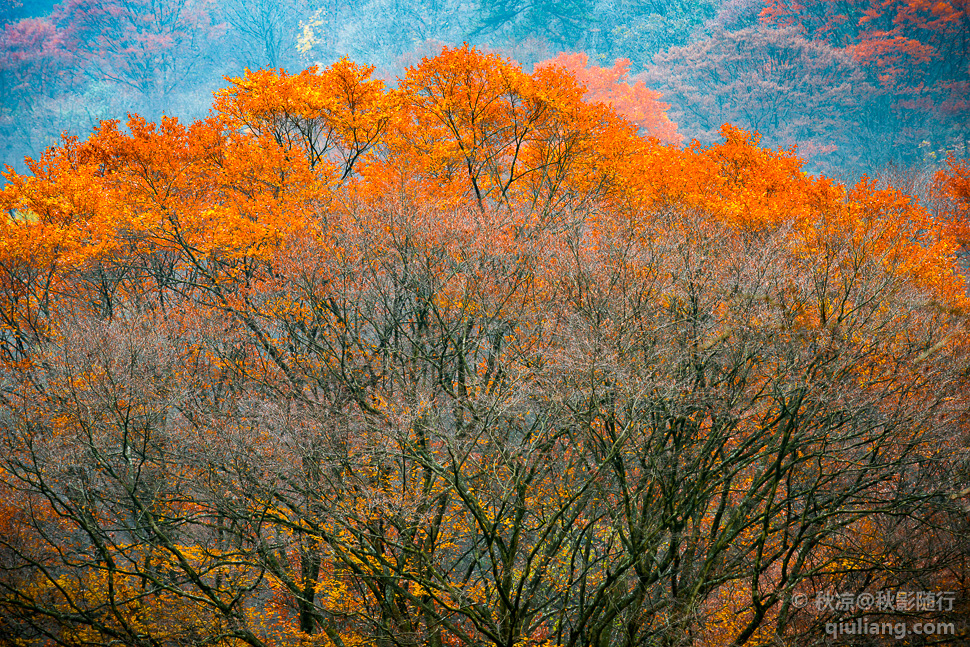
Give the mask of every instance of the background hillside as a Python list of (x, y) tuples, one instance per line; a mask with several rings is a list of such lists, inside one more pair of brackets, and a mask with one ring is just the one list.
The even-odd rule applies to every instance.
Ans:
[(801, 4), (777, 0), (628, 1), (458, 0), (407, 2), (392, 0), (226, 0), (67, 0), (61, 3), (2, 0), (0, 7), (0, 148), (3, 162), (23, 170), (23, 158), (56, 143), (61, 131), (84, 136), (102, 118), (122, 119), (131, 111), (156, 121), (163, 113), (188, 120), (206, 115), (214, 92), (247, 68), (284, 68), (293, 73), (313, 64), (328, 65), (341, 57), (376, 66), (378, 75), (391, 80), (425, 56), (464, 42), (513, 58), (526, 68), (562, 53), (584, 53), (590, 65), (612, 68), (617, 59), (627, 59), (627, 75), (661, 94), (684, 142), (713, 143), (723, 122), (762, 133), (765, 146), (798, 147), (810, 170), (846, 178), (930, 167), (952, 154), (965, 157), (970, 129), (968, 102), (970, 51), (970, 19), (965, 1), (927, 3), (917, 0), (810, 0)]

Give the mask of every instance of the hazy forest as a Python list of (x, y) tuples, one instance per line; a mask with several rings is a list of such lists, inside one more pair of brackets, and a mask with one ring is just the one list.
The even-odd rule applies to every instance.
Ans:
[(970, 2), (964, 0), (63, 0), (0, 0), (0, 145), (6, 165), (0, 198), (0, 647), (447, 647), (635, 647), (970, 645)]

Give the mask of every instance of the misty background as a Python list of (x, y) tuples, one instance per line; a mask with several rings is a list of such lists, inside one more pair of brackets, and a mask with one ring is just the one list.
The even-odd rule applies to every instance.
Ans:
[(98, 121), (138, 113), (155, 122), (165, 115), (188, 121), (206, 116), (215, 91), (246, 70), (273, 66), (293, 73), (313, 65), (325, 66), (342, 57), (375, 66), (375, 75), (393, 84), (409, 65), (462, 42), (515, 59), (526, 70), (563, 52), (585, 52), (591, 66), (610, 67), (616, 59), (629, 59), (631, 77), (660, 92), (684, 142), (713, 143), (725, 121), (761, 133), (763, 146), (797, 148), (809, 171), (851, 181), (859, 177), (916, 174), (930, 170), (949, 156), (966, 157), (970, 135), (970, 24), (967, 1), (928, 3), (906, 0), (809, 0), (793, 8), (781, 0), (301, 0), (64, 0), (0, 0), (0, 161), (23, 173), (25, 156), (35, 157), (65, 134), (84, 138)]

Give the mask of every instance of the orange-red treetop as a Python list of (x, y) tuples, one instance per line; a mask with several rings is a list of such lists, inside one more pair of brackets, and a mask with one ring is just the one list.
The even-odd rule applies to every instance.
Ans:
[(949, 230), (962, 246), (967, 247), (970, 243), (970, 163), (966, 160), (958, 160), (950, 155), (945, 166), (935, 174), (936, 192), (942, 207), (944, 221), (948, 223)]
[[(963, 308), (967, 291), (955, 259), (958, 244), (954, 231), (934, 222), (910, 197), (863, 182), (851, 190), (804, 173), (794, 152), (760, 149), (757, 136), (726, 125), (722, 145), (680, 148), (638, 135), (637, 128), (606, 104), (583, 102), (585, 89), (561, 66), (541, 66), (530, 75), (510, 61), (466, 47), (448, 50), (409, 69), (396, 90), (371, 77), (372, 69), (343, 60), (324, 70), (314, 68), (295, 75), (273, 70), (250, 71), (217, 94), (211, 117), (188, 126), (169, 118), (156, 125), (132, 116), (124, 133), (115, 122), (104, 122), (87, 141), (67, 140), (30, 164), (28, 176), (7, 171), (9, 183), (0, 195), (5, 217), (0, 225), (1, 262), (52, 268), (55, 274), (134, 246), (160, 246), (202, 257), (272, 259), (278, 246), (297, 235), (327, 240), (336, 231), (384, 232), (401, 224), (387, 221), (388, 203), (407, 213), (410, 204), (454, 215), (430, 219), (423, 230), (427, 245), (448, 237), (459, 247), (473, 238), (480, 244), (509, 248), (528, 238), (528, 232), (556, 231), (556, 223), (586, 218), (582, 233), (594, 247), (599, 235), (652, 218), (654, 213), (701, 212), (721, 226), (758, 233), (791, 227), (802, 253), (810, 257), (832, 236), (865, 238), (872, 253), (904, 270), (938, 299)], [(587, 86), (594, 100), (605, 89)]]
[(586, 89), (585, 99), (590, 102), (601, 102), (611, 106), (621, 116), (640, 127), (643, 134), (669, 144), (681, 144), (682, 138), (677, 132), (677, 124), (671, 121), (666, 113), (670, 106), (660, 101), (660, 93), (646, 87), (642, 80), (633, 82), (628, 78), (630, 63), (629, 59), (617, 59), (611, 68), (589, 65), (588, 55), (580, 53), (562, 53), (554, 58), (541, 62), (536, 66), (560, 66), (574, 76)]

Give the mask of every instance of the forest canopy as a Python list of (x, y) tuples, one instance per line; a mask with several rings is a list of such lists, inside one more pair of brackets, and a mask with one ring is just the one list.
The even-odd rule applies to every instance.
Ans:
[(67, 138), (8, 179), (0, 197), (0, 642), (11, 645), (637, 645), (818, 644), (838, 610), (795, 602), (830, 592), (945, 591), (957, 598), (948, 615), (882, 608), (873, 618), (949, 620), (966, 614), (968, 301), (964, 267), (967, 168), (954, 159), (938, 183), (949, 210), (941, 218), (904, 193), (865, 180), (850, 188), (806, 173), (792, 150), (762, 148), (757, 134), (727, 125), (712, 146), (663, 144), (668, 121), (656, 96), (638, 89), (654, 112), (645, 133), (597, 99), (626, 73), (599, 67), (599, 96), (554, 61), (527, 74), (510, 60), (465, 46), (425, 58), (391, 86), (348, 59), (295, 74), (265, 68), (232, 78), (204, 120), (103, 122), (88, 139)]

